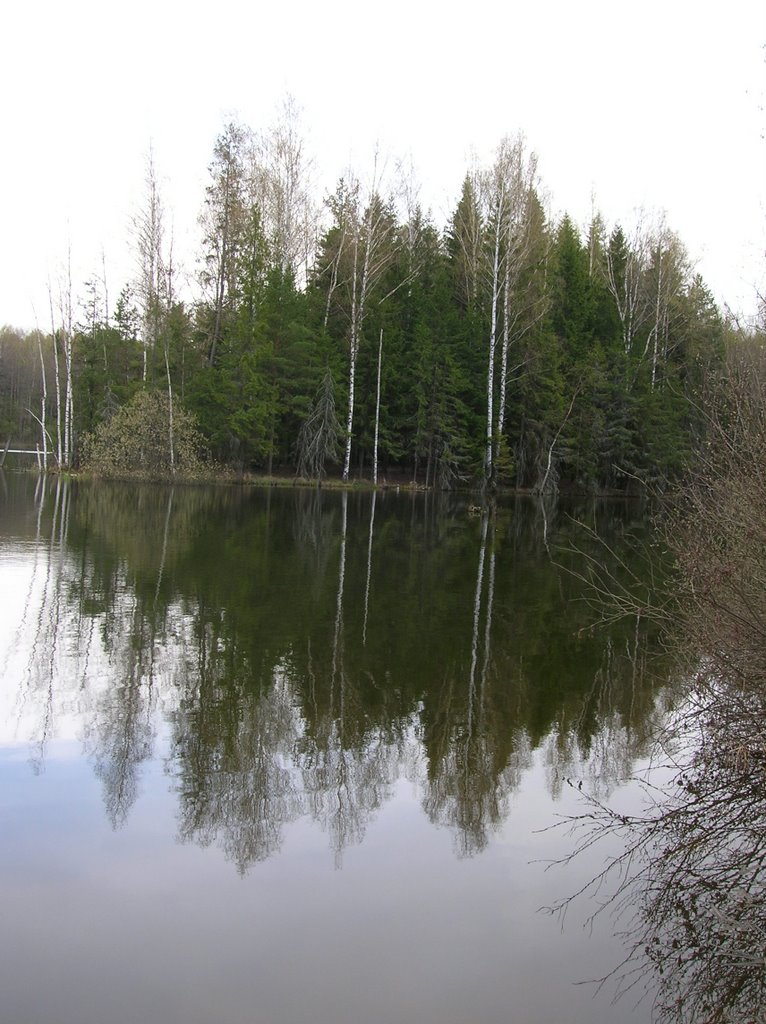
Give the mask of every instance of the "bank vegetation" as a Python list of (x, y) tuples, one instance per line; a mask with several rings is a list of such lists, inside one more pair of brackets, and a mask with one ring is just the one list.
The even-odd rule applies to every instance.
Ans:
[(136, 261), (130, 281), (107, 283), (102, 266), (80, 287), (66, 271), (50, 291), (50, 321), (30, 331), (4, 328), (0, 333), (0, 443), (39, 450), (46, 468), (72, 468), (92, 458), (113, 418), (144, 393), (163, 395), (166, 420), (156, 432), (170, 476), (182, 471), (181, 424), (191, 420), (208, 457), (236, 474), (291, 474), (380, 482), (391, 478), (425, 487), (506, 486), (537, 491), (628, 492), (665, 487), (699, 451), (706, 424), (705, 388), (736, 331), (720, 312), (678, 235), (662, 216), (639, 212), (630, 224), (608, 224), (596, 210), (586, 226), (551, 214), (537, 159), (521, 136), (501, 139), (491, 160), (468, 168), (446, 222), (438, 225), (420, 202), (412, 176), (387, 170), (379, 159), (363, 170), (349, 169), (322, 200), (311, 191), (312, 174), (295, 110), (288, 105), (278, 123), (257, 131), (234, 121), (224, 126), (212, 152), (206, 190), (200, 197), (199, 242), (194, 267), (181, 268), (173, 248), (169, 205), (152, 158), (147, 163), (144, 196), (128, 241)]
[[(762, 344), (742, 344), (730, 349), (720, 374), (705, 394), (706, 443), (694, 468), (665, 515), (662, 534), (677, 563), (671, 587), (657, 602), (668, 648), (677, 662), (676, 704), (664, 734), (658, 739), (653, 768), (642, 780), (647, 799), (645, 811), (634, 815), (592, 800), (574, 823), (574, 854), (608, 837), (618, 837), (621, 852), (588, 887), (599, 907), (617, 913), (627, 944), (627, 957), (609, 978), (619, 992), (652, 997), (658, 1021), (703, 1024), (741, 1024), (766, 1020), (766, 615), (766, 350)], [(644, 597), (637, 593), (633, 611), (653, 614)], [(601, 595), (609, 589), (609, 580), (599, 580)]]

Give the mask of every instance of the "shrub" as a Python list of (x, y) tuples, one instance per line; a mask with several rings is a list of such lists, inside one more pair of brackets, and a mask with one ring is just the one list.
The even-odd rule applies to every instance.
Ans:
[(172, 409), (172, 444), (171, 439), (171, 408), (166, 393), (145, 390), (138, 393), (109, 420), (101, 424), (83, 439), (82, 456), (83, 469), (95, 475), (112, 478), (166, 479), (171, 477), (200, 478), (209, 474), (209, 468), (203, 460), (202, 440), (194, 416), (174, 402)]

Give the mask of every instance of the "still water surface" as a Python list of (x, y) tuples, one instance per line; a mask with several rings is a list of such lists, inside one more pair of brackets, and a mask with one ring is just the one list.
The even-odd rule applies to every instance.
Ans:
[(615, 505), (571, 507), (546, 517), (533, 501), (518, 501), (490, 517), (471, 514), (466, 498), (414, 495), (77, 485), (8, 474), (0, 482), (0, 983), (0, 1020), (13, 1024), (568, 1024), (647, 1024), (652, 1008), (577, 983), (605, 974), (621, 958), (609, 918), (583, 929), (589, 905), (573, 909), (563, 923), (539, 910), (577, 888), (602, 865), (606, 849), (565, 868), (544, 869), (570, 847), (566, 832), (548, 826), (583, 807), (580, 789), (635, 808), (638, 791), (623, 781), (640, 766), (661, 712), (641, 669), (652, 648), (634, 625), (591, 634), (572, 544), (604, 557), (572, 519), (585, 519), (621, 551), (638, 513)]

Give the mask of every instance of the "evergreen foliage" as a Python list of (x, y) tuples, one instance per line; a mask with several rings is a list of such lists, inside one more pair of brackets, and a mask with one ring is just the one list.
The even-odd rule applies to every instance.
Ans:
[[(325, 231), (299, 230), (309, 215), (289, 210), (273, 165), (260, 156), (265, 143), (244, 127), (231, 123), (216, 142), (204, 204), (198, 299), (182, 305), (158, 278), (155, 309), (137, 285), (123, 290), (111, 315), (91, 282), (72, 349), (74, 451), (87, 434), (106, 443), (104, 429), (126, 407), (148, 416), (148, 393), (170, 394), (180, 424), (185, 412), (194, 416), (204, 445), (217, 461), (239, 471), (294, 471), (297, 460), (310, 476), (321, 476), (325, 464), (308, 459), (305, 429), (331, 379), (335, 404), (344, 411), (347, 467), (351, 476), (371, 476), (375, 427), (378, 339), (383, 331), (379, 434), (380, 473), (440, 488), (462, 482), (594, 491), (666, 485), (694, 452), (704, 433), (703, 398), (706, 382), (720, 364), (730, 331), (702, 280), (692, 274), (682, 244), (665, 226), (629, 234), (618, 225), (609, 232), (598, 215), (583, 234), (568, 216), (553, 224), (545, 216), (533, 158), (525, 155), (523, 140), (504, 140), (491, 167), (466, 176), (457, 204), (443, 233), (415, 203), (403, 210), (374, 183), (368, 195), (351, 175), (328, 200)], [(5, 332), (0, 340), (0, 427), (16, 439), (39, 437), (42, 373), (46, 373), (48, 433), (55, 434), (54, 349), (62, 338)], [(327, 463), (337, 463), (335, 448), (328, 444)]]
[(327, 461), (337, 462), (341, 454), (342, 427), (336, 413), (335, 402), (335, 386), (331, 371), (327, 369), (311, 408), (299, 431), (297, 446), (297, 467), (299, 475), (308, 478), (315, 479), (319, 484), (325, 475), (325, 465)]

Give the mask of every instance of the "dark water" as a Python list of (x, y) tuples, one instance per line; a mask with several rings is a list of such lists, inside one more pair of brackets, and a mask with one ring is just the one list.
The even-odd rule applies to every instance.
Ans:
[(634, 622), (594, 634), (578, 571), (608, 556), (573, 520), (581, 519), (605, 536), (617, 554), (641, 527), (638, 511), (615, 505), (583, 505), (544, 514), (532, 500), (501, 507), (495, 518), (470, 513), (466, 498), (416, 495), (69, 485), (10, 474), (0, 481), (0, 1020), (9, 1024), (326, 1024), (500, 1024), (645, 1024), (651, 1008), (578, 983), (607, 973), (621, 957), (608, 916), (582, 927), (591, 906), (574, 907), (564, 922), (538, 911), (576, 889), (602, 865), (607, 849), (565, 868), (544, 869), (570, 847), (566, 831), (547, 827), (582, 807), (580, 789), (632, 807), (639, 794), (623, 781), (641, 764), (660, 713), (643, 668), (652, 646)]

